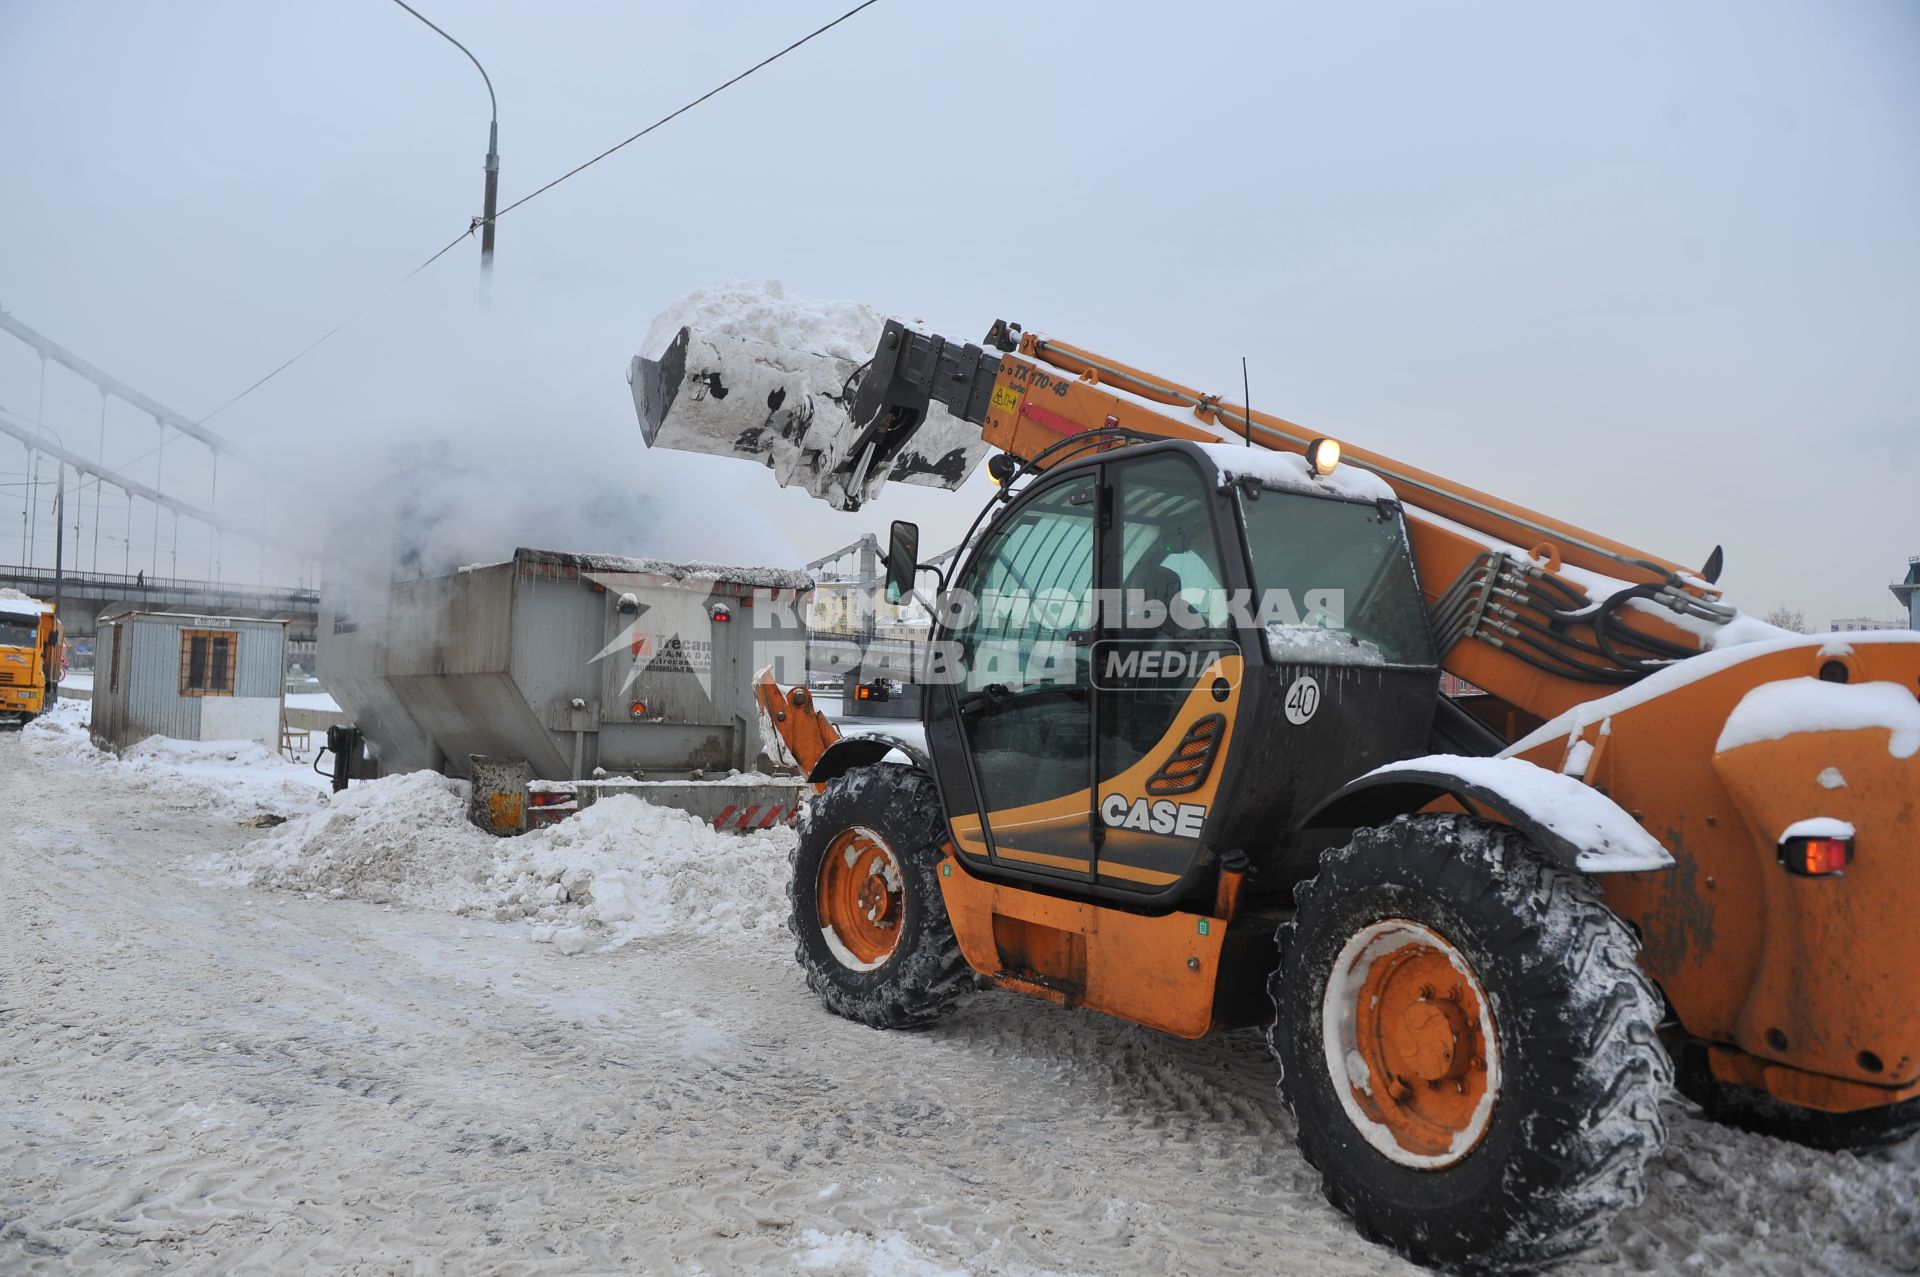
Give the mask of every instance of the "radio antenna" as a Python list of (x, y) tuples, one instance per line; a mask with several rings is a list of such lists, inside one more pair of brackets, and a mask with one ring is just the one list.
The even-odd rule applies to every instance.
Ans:
[(1242, 359), (1243, 385), (1243, 414), (1245, 425), (1245, 443), (1248, 448), (1253, 447), (1250, 396), (1250, 389), (1248, 381), (1248, 373), (1247, 358), (1243, 354)]

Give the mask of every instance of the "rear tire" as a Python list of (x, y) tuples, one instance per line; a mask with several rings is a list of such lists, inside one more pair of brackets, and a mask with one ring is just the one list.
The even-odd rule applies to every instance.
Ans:
[(1369, 1238), (1424, 1264), (1455, 1270), (1530, 1271), (1601, 1242), (1615, 1214), (1641, 1201), (1644, 1166), (1665, 1144), (1659, 1099), (1671, 1080), (1671, 1066), (1657, 1036), (1661, 1000), (1637, 964), (1634, 936), (1584, 876), (1552, 866), (1524, 839), (1504, 826), (1453, 815), (1415, 815), (1356, 832), (1350, 844), (1323, 857), (1318, 876), (1297, 888), (1298, 912), (1279, 932), (1281, 963), (1269, 986), (1278, 1014), (1269, 1040), (1282, 1066), (1281, 1097), (1296, 1119), (1301, 1152), (1323, 1174), (1323, 1192)]
[(1691, 1044), (1681, 1048), (1677, 1064), (1677, 1086), (1680, 1092), (1699, 1105), (1710, 1120), (1739, 1129), (1827, 1151), (1864, 1151), (1893, 1146), (1920, 1134), (1920, 1097), (1878, 1108), (1847, 1113), (1829, 1113), (1786, 1104), (1758, 1090), (1722, 1081), (1712, 1076), (1703, 1046)]
[(970, 970), (961, 954), (944, 905), (937, 869), (947, 832), (935, 785), (923, 771), (909, 766), (881, 763), (854, 769), (834, 780), (802, 810), (799, 839), (791, 855), (789, 927), (796, 939), (796, 954), (809, 986), (832, 1012), (877, 1028), (922, 1028), (942, 1016), (971, 985)]

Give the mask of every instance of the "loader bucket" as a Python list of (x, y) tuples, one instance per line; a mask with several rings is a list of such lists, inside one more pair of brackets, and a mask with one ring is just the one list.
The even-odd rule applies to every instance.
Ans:
[(856, 422), (851, 410), (866, 365), (829, 355), (765, 343), (733, 335), (682, 328), (658, 359), (634, 358), (628, 376), (645, 443), (652, 447), (755, 460), (770, 468), (780, 486), (797, 486), (840, 510), (856, 510), (892, 479), (956, 489), (988, 450), (976, 426), (955, 419), (936, 403), (900, 430), (898, 413)]

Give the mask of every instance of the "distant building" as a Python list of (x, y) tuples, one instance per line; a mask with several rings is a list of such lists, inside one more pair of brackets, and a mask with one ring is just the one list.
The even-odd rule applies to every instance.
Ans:
[(1903, 620), (1888, 620), (1858, 617), (1833, 619), (1829, 625), (1829, 632), (1851, 632), (1896, 630), (1908, 628), (1907, 622)]
[(928, 641), (931, 637), (932, 625), (931, 618), (924, 615), (917, 617), (909, 617), (895, 621), (883, 621), (875, 625), (875, 639), (903, 642), (919, 643)]
[(1907, 627), (1920, 630), (1920, 555), (1909, 557), (1907, 573), (1903, 581), (1890, 585), (1891, 591), (1908, 612)]
[(871, 607), (871, 588), (863, 589), (853, 582), (822, 580), (816, 583), (807, 618), (808, 627), (815, 632), (851, 636), (860, 632), (862, 619)]
[(818, 634), (855, 637), (870, 633), (884, 637), (925, 639), (931, 629), (931, 616), (918, 603), (889, 604), (882, 599), (882, 583), (818, 580), (807, 615), (808, 628)]

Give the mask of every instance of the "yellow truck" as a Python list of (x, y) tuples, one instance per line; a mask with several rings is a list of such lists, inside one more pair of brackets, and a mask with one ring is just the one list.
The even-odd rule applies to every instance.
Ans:
[(62, 627), (51, 606), (13, 590), (0, 591), (0, 727), (19, 727), (50, 708), (57, 699), (59, 682), (64, 673), (64, 647)]

